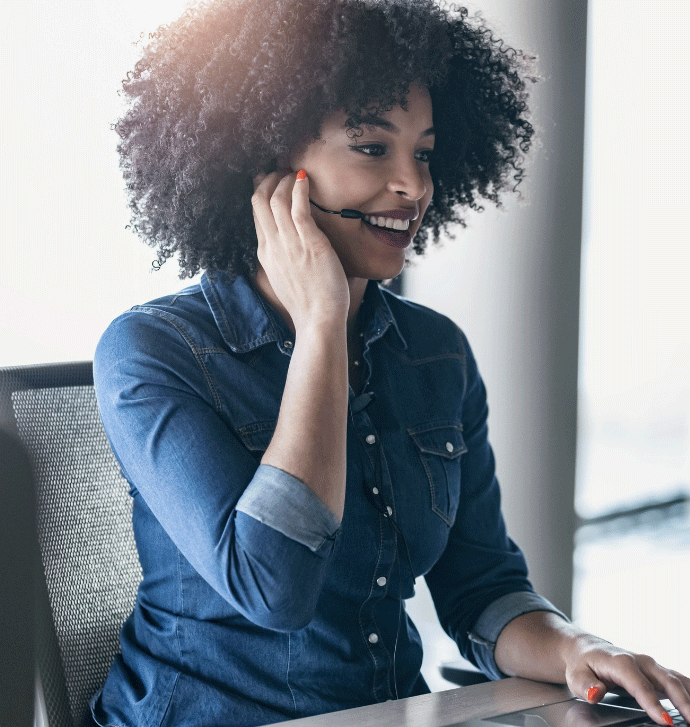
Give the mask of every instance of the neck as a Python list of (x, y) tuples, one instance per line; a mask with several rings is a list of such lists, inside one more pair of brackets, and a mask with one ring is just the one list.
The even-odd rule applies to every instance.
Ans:
[[(350, 306), (347, 319), (347, 329), (348, 347), (350, 348), (358, 335), (357, 322), (357, 317), (365, 292), (368, 280), (363, 278), (347, 278), (350, 294)], [(263, 268), (259, 266), (254, 281), (255, 286), (259, 291), (279, 314), (293, 334), (295, 334), (295, 326), (287, 310), (278, 298), (273, 289)]]

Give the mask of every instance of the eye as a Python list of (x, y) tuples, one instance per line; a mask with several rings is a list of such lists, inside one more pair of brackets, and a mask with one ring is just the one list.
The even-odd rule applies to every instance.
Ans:
[[(360, 145), (351, 145), (350, 148), (358, 152), (369, 156), (376, 157), (383, 156), (387, 150), (385, 146), (381, 144), (364, 144)], [(415, 153), (415, 157), (420, 161), (425, 163), (429, 163), (433, 154), (433, 149), (424, 149)]]
[(381, 144), (365, 144), (361, 145), (353, 145), (349, 147), (363, 154), (370, 156), (382, 156), (386, 151), (386, 147)]
[(426, 149), (425, 150), (421, 150), (417, 153), (417, 157), (421, 162), (429, 163), (433, 157), (434, 151), (433, 149)]

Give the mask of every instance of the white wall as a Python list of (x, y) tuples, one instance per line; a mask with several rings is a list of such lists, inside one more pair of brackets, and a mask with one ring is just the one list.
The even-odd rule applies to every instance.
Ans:
[(129, 220), (115, 146), (118, 138), (110, 126), (120, 114), (119, 84), (140, 53), (133, 44), (140, 35), (177, 16), (186, 5), (182, 0), (68, 0), (10, 0), (0, 4), (3, 38), (0, 53), (3, 76), (0, 157), (0, 366), (91, 358), (99, 336), (112, 318), (135, 304), (176, 290), (186, 285), (177, 278), (176, 262), (171, 261), (157, 273), (149, 272), (154, 253), (125, 228)]

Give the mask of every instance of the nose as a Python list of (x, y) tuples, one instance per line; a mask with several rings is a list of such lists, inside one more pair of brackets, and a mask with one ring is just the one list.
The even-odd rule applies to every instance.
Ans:
[(410, 200), (416, 201), (424, 197), (431, 182), (428, 165), (415, 159), (410, 160), (400, 160), (395, 166), (391, 173), (388, 183), (389, 190)]

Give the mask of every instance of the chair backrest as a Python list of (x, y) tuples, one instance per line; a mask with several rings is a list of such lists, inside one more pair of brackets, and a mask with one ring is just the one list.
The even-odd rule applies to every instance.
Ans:
[(34, 715), (34, 677), (35, 667), (34, 644), (34, 620), (35, 606), (34, 589), (38, 560), (38, 548), (35, 524), (35, 492), (29, 456), (21, 442), (0, 427), (0, 726), (32, 727)]
[(118, 632), (133, 606), (141, 574), (131, 523), (132, 502), (101, 424), (94, 391), (91, 362), (0, 368), (0, 425), (19, 437), (31, 456), (36, 487), (37, 527), (42, 569), (43, 599), (39, 591), (37, 607), (39, 615), (37, 661), (49, 727), (80, 726), (87, 711), (88, 701), (103, 683), (115, 654), (119, 651)]

